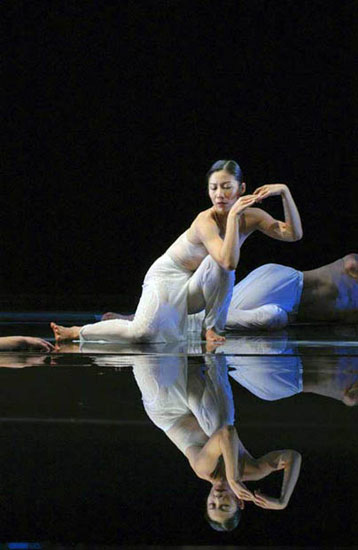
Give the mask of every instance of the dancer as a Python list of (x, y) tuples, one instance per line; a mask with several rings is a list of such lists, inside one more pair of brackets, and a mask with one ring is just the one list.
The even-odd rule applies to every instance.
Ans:
[[(234, 287), (232, 298), (228, 311), (226, 325), (226, 330), (255, 329), (270, 330), (281, 329), (293, 322), (301, 322), (324, 321), (340, 323), (358, 323), (358, 254), (351, 253), (328, 265), (315, 269), (301, 272), (293, 268), (277, 264), (266, 264), (256, 269)], [(203, 318), (202, 312), (189, 316), (189, 331), (200, 331)], [(118, 314), (110, 312), (103, 315), (103, 319), (115, 318)]]
[[(356, 323), (358, 319), (358, 254), (350, 254), (328, 265), (315, 269), (302, 272), (285, 266), (274, 264), (267, 264), (256, 269), (242, 281), (234, 287), (232, 300), (228, 312), (226, 328), (235, 330), (241, 328), (252, 329), (279, 329), (293, 322), (301, 322), (324, 321), (344, 323)], [(190, 322), (192, 326), (200, 321), (194, 319)]]
[[(228, 370), (217, 362), (217, 357), (209, 355), (205, 357), (205, 362), (189, 366), (187, 358), (178, 356), (162, 357), (133, 356), (125, 358), (125, 363), (133, 363), (133, 373), (142, 394), (143, 405), (148, 416), (157, 427), (161, 429), (177, 448), (184, 454), (196, 476), (210, 483), (211, 487), (205, 506), (205, 516), (211, 526), (216, 530), (225, 531), (231, 530), (237, 526), (245, 500), (265, 509), (280, 510), (287, 506), (299, 476), (301, 463), (301, 454), (294, 450), (287, 450), (272, 451), (256, 460), (243, 445), (233, 424), (235, 412), (232, 392), (228, 379)], [(251, 491), (245, 485), (245, 481), (258, 481), (276, 470), (284, 470), (281, 493), (278, 499), (265, 495), (258, 489)], [(123, 360), (123, 355), (116, 359)]]
[[(145, 278), (142, 295), (133, 320), (115, 318), (86, 326), (65, 328), (51, 323), (56, 341), (79, 339), (83, 341), (162, 342), (187, 339), (187, 314), (204, 310), (202, 325), (204, 338), (213, 341), (223, 341), (225, 337), (218, 335), (224, 328), (234, 282), (234, 272), (239, 261), (241, 245), (252, 232), (258, 230), (276, 239), (291, 241), (299, 240), (302, 235), (300, 217), (288, 187), (283, 184), (263, 185), (251, 195), (244, 196), (245, 188), (240, 167), (233, 161), (218, 161), (210, 169), (207, 175), (209, 195), (213, 206), (199, 214), (190, 226), (149, 269)], [(275, 194), (282, 197), (285, 221), (277, 221), (261, 209), (250, 207)]]

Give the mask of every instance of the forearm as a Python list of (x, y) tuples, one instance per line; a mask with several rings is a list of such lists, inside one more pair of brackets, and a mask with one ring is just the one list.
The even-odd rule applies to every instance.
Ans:
[(238, 469), (239, 440), (235, 427), (232, 425), (226, 425), (221, 431), (220, 446), (225, 466), (226, 476), (228, 482), (233, 481), (238, 479), (239, 472)]
[(227, 223), (225, 235), (222, 246), (220, 254), (221, 260), (220, 264), (227, 270), (235, 270), (238, 264), (240, 256), (239, 231), (239, 219), (238, 215), (229, 214), (227, 219)]
[(0, 351), (8, 351), (22, 349), (26, 348), (26, 345), (22, 337), (18, 336), (9, 336), (7, 337), (0, 337)]
[(286, 463), (284, 469), (284, 473), (283, 480), (280, 497), (280, 501), (283, 507), (287, 506), (296, 484), (300, 473), (302, 458), (300, 454), (296, 451), (291, 450), (289, 451), (285, 451), (285, 455), (284, 460)]
[(285, 223), (287, 232), (291, 240), (298, 240), (302, 238), (303, 233), (300, 215), (297, 208), (290, 191), (288, 187), (285, 187), (281, 194), (283, 206)]

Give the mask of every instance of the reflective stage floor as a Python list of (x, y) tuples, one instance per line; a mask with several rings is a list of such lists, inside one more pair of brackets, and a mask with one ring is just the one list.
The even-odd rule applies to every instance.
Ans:
[[(1, 511), (0, 538), (3, 548), (11, 548), (9, 541), (30, 541), (33, 548), (107, 548), (151, 545), (160, 546), (306, 547), (358, 547), (358, 326), (340, 326), (301, 325), (276, 333), (229, 333), (226, 342), (214, 349), (194, 337), (186, 344), (127, 345), (123, 344), (67, 344), (51, 355), (32, 352), (0, 352), (1, 395), (0, 500)], [(206, 498), (212, 485), (194, 474), (186, 457), (166, 434), (163, 427), (173, 424), (182, 415), (189, 415), (207, 434), (234, 418), (238, 435), (245, 448), (256, 458), (276, 449), (294, 449), (302, 455), (302, 466), (298, 481), (287, 507), (282, 510), (267, 510), (247, 501), (238, 527), (229, 533), (212, 530), (204, 518)], [(31, 318), (24, 324), (2, 320), (2, 335), (19, 334), (52, 338), (47, 321)], [(277, 496), (281, 489), (282, 471), (259, 481), (246, 482), (249, 489), (259, 488), (266, 494)]]

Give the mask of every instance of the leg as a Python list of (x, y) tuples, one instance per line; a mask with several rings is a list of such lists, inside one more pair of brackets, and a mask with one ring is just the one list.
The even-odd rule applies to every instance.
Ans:
[(135, 314), (132, 321), (121, 318), (110, 319), (82, 327), (80, 334), (80, 341), (130, 342), (148, 342), (161, 341), (159, 332), (157, 328), (158, 315), (161, 301), (159, 297), (160, 292), (154, 287), (148, 287), (143, 289), (142, 295)]
[(128, 343), (170, 342), (184, 340), (186, 336), (187, 326), (187, 285), (191, 274), (186, 270), (178, 269), (177, 265), (169, 256), (164, 254), (151, 266), (144, 280), (142, 295), (132, 322), (126, 319), (114, 319), (103, 321), (82, 327), (79, 333), (81, 341), (98, 341)]
[(106, 320), (115, 319), (121, 319), (128, 320), (132, 321), (134, 318), (134, 314), (130, 314), (124, 315), (126, 314), (121, 314), (113, 312), (107, 312), (103, 314), (101, 318), (102, 321)]
[(233, 296), (229, 308), (226, 325), (231, 330), (244, 328), (251, 329), (277, 330), (283, 328), (296, 314), (301, 295), (303, 282), (303, 274), (295, 269), (277, 264), (265, 264), (252, 272), (244, 279), (234, 287)]
[(205, 332), (206, 339), (211, 340), (224, 340), (224, 337), (220, 337), (216, 331), (223, 331), (225, 326), (226, 318), (229, 305), (231, 298), (235, 275), (233, 271), (227, 271), (222, 268), (208, 255), (193, 275), (189, 281), (188, 294), (188, 312), (191, 314), (205, 310), (205, 314), (203, 320), (203, 328)]
[(159, 302), (157, 294), (154, 289), (148, 289), (144, 290), (135, 315), (133, 321), (122, 319), (115, 319), (103, 321), (79, 327), (63, 327), (51, 322), (51, 327), (57, 342), (69, 340), (80, 339), (84, 341), (128, 342), (132, 342), (155, 341), (156, 336), (156, 317)]
[(239, 309), (235, 309), (230, 307), (226, 324), (227, 328), (233, 330), (243, 328), (252, 329), (275, 330), (281, 329), (288, 325), (288, 316), (286, 311), (275, 304), (265, 304), (265, 305), (247, 310)]

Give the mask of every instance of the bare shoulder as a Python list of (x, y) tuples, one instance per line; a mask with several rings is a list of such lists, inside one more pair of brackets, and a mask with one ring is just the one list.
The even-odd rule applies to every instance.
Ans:
[(213, 215), (212, 208), (206, 210), (199, 213), (193, 221), (189, 229), (188, 236), (190, 240), (195, 241), (195, 239), (201, 240), (200, 238), (203, 233), (207, 231), (208, 228), (216, 228), (216, 223)]
[(194, 220), (192, 225), (198, 223), (212, 222), (215, 221), (213, 216), (213, 212), (212, 208), (209, 208), (199, 213)]

